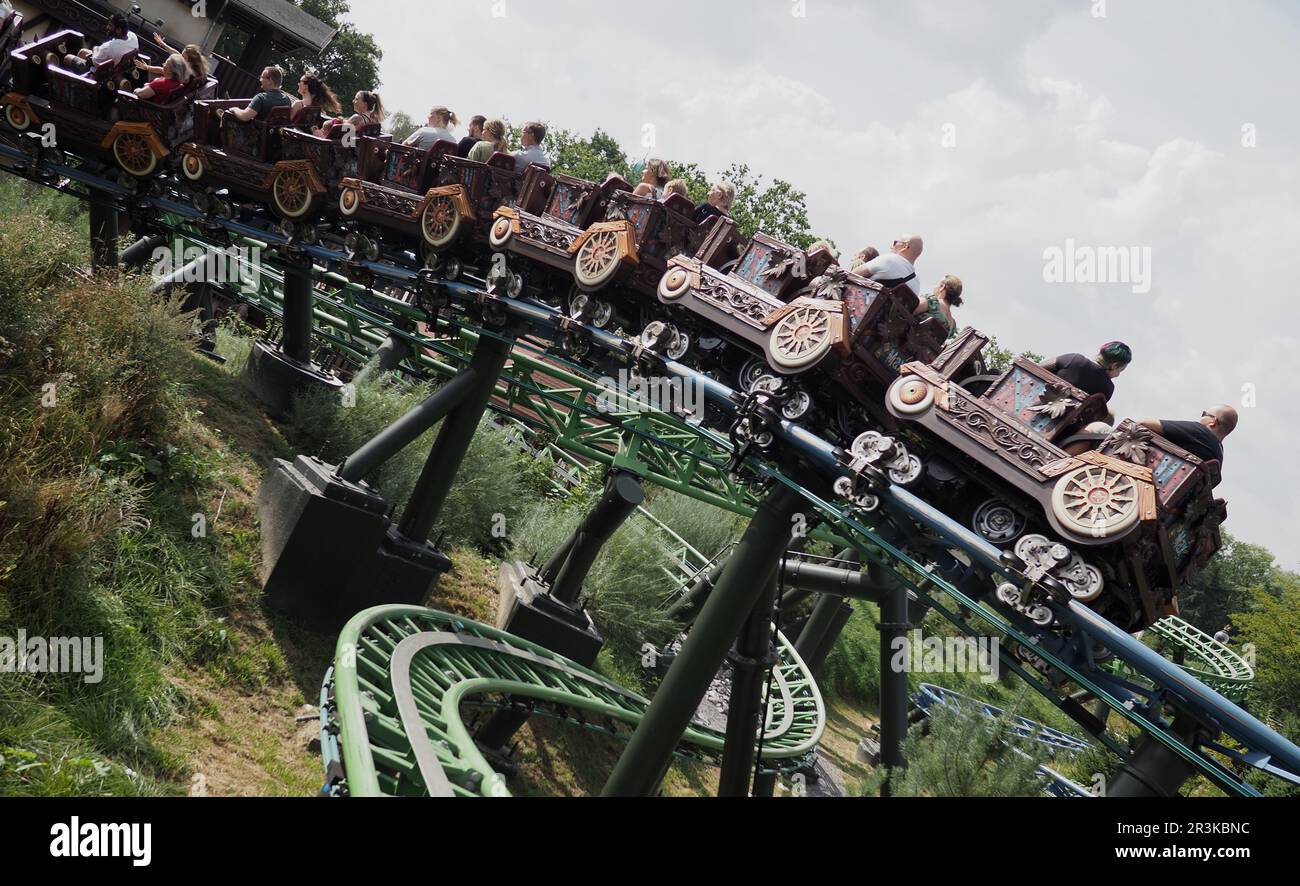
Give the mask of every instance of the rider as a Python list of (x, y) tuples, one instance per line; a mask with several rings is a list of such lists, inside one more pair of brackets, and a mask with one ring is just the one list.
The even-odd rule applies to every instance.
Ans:
[(923, 252), (924, 246), (922, 238), (913, 234), (906, 234), (893, 241), (890, 252), (880, 256), (853, 270), (857, 274), (864, 276), (890, 288), (905, 284), (920, 299), (921, 292), (917, 279), (915, 264)]
[(1234, 408), (1224, 403), (1202, 412), (1199, 421), (1144, 420), (1138, 423), (1205, 461), (1216, 460), (1222, 465), (1224, 454), (1222, 442), (1236, 427), (1239, 415)]
[(1039, 365), (1088, 394), (1102, 394), (1108, 403), (1114, 393), (1113, 379), (1118, 378), (1132, 362), (1132, 352), (1129, 346), (1119, 340), (1102, 345), (1096, 357), (1088, 358), (1078, 353), (1065, 354)]

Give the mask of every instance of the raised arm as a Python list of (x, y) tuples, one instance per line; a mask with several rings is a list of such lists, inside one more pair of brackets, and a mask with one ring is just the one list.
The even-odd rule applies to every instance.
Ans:
[(155, 31), (152, 35), (155, 42), (170, 54), (181, 54), (181, 50), (172, 47), (163, 37), (160, 32)]
[(1138, 424), (1154, 432), (1155, 433), (1163, 436), (1163, 428), (1160, 420), (1149, 419), (1145, 419), (1138, 422)]

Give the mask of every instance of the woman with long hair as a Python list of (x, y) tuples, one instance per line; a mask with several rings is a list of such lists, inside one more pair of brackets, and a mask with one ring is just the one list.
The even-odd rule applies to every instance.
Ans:
[(483, 125), (483, 139), (471, 149), (468, 159), (476, 162), (485, 163), (491, 158), (494, 153), (509, 153), (509, 145), (506, 139), (506, 124), (501, 119), (490, 119)]
[(379, 94), (373, 91), (361, 90), (356, 93), (353, 104), (354, 114), (345, 121), (337, 116), (328, 121), (322, 129), (314, 133), (321, 137), (328, 138), (336, 128), (350, 124), (358, 133), (368, 127), (381, 124), (387, 115)]
[[(186, 45), (182, 50), (176, 50), (162, 40), (161, 35), (155, 33), (155, 40), (173, 55), (180, 55), (186, 63), (185, 86), (200, 85), (206, 82), (209, 75), (210, 67), (207, 59), (203, 54), (199, 46), (192, 44)], [(163, 76), (163, 66), (152, 66), (137, 58), (136, 67), (156, 77)]]
[(341, 113), (341, 105), (337, 97), (324, 81), (314, 74), (308, 73), (301, 77), (298, 86), (299, 98), (294, 101), (291, 107), (291, 119), (298, 123), (302, 114), (312, 111), (322, 115), (337, 115)]

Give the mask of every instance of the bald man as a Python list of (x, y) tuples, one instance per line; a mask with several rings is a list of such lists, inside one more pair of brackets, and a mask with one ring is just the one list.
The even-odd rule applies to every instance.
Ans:
[(918, 235), (906, 234), (894, 240), (889, 253), (877, 257), (853, 270), (857, 273), (890, 288), (906, 284), (919, 299), (921, 292), (915, 268), (915, 263), (923, 253), (923, 241)]
[(1222, 442), (1236, 427), (1239, 415), (1232, 406), (1220, 404), (1204, 412), (1198, 421), (1144, 420), (1138, 423), (1204, 460), (1218, 460), (1222, 466), (1224, 455)]

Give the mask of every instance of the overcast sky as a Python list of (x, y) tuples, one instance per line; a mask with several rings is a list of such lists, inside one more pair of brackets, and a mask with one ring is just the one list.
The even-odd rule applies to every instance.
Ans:
[[(1222, 496), (1229, 500), (1229, 531), (1272, 548), (1288, 568), (1300, 565), (1296, 526), (1300, 526), (1300, 404), (1282, 376), (1296, 370), (1300, 280), (1295, 263), (1300, 232), (1300, 4), (1291, 2), (1181, 0), (909, 0), (904, 4), (839, 0), (657, 0), (644, 4), (535, 0), (355, 0), (352, 19), (384, 47), (381, 92), (387, 105), (421, 119), (433, 104), (446, 104), (466, 119), (477, 112), (519, 123), (534, 118), (581, 133), (606, 129), (632, 154), (693, 161), (712, 173), (737, 160), (806, 191), (812, 228), (850, 254), (869, 243), (885, 251), (895, 235), (915, 230), (927, 244), (917, 269), (927, 289), (948, 272), (966, 281), (966, 303), (957, 316), (1019, 350), (1092, 353), (1102, 343), (1120, 337), (1136, 355), (1112, 402), (1120, 416), (1191, 419), (1217, 401), (1241, 406), (1241, 426), (1227, 442)], [(1150, 284), (1047, 283), (1044, 250), (1076, 246), (1150, 249)], [(1246, 385), (1254, 385), (1255, 407), (1242, 403)], [(652, 151), (640, 148), (648, 130), (656, 140)]]

